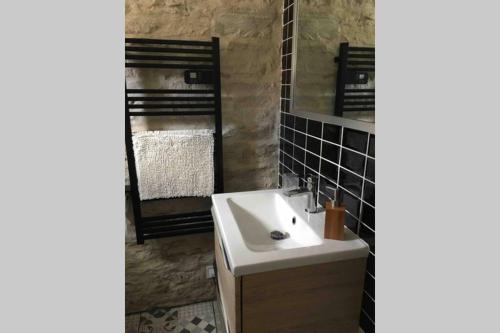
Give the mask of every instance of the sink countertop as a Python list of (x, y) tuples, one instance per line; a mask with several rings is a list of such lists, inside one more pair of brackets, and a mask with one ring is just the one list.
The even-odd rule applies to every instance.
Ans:
[[(281, 189), (268, 190), (216, 194), (212, 195), (212, 213), (224, 247), (230, 270), (236, 276), (244, 275), (276, 270), (337, 261), (367, 257), (369, 250), (368, 244), (345, 226), (345, 240), (341, 241), (323, 238), (325, 213), (309, 214), (305, 212), (307, 196), (303, 195), (292, 197), (283, 197)], [(247, 244), (238, 224), (244, 221), (237, 221), (229, 205), (230, 200), (237, 199), (244, 202), (248, 197), (249, 205), (249, 213), (252, 214), (252, 199), (261, 198), (278, 198), (275, 200), (284, 200), (296, 217), (300, 219), (300, 223), (306, 223), (317, 237), (318, 242), (313, 245), (298, 246), (294, 248), (285, 248), (257, 251)], [(263, 216), (262, 207), (255, 207), (261, 211), (254, 213)]]

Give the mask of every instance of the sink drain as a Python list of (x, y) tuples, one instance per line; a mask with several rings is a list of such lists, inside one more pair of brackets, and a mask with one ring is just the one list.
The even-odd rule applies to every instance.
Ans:
[(274, 240), (282, 240), (288, 237), (288, 233), (284, 233), (280, 231), (276, 230), (270, 233), (270, 237)]

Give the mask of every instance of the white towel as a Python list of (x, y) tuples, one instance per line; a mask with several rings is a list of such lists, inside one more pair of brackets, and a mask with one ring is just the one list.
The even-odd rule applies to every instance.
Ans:
[(214, 183), (214, 162), (213, 157), (214, 145), (213, 130), (173, 130), (171, 131), (152, 131), (140, 132), (133, 135), (134, 152), (136, 161), (139, 191), (141, 200), (190, 196), (207, 197), (213, 193)]

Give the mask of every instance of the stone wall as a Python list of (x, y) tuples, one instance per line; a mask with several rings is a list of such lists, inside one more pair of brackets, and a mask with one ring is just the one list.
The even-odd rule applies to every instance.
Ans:
[[(281, 13), (282, 1), (262, 0), (126, 0), (126, 37), (208, 40), (213, 36), (220, 37), (221, 53), (222, 113), (223, 129), (224, 179), (226, 192), (260, 189), (276, 186), (278, 151), (277, 129), (279, 111), (281, 23)], [(136, 245), (132, 221), (129, 207), (127, 212), (126, 259), (126, 313), (134, 312), (157, 306), (173, 306), (214, 298), (213, 282), (205, 278), (205, 266), (213, 262), (213, 234), (194, 235), (148, 241), (143, 245)], [(131, 87), (181, 87), (183, 83), (178, 76), (167, 76), (173, 73), (143, 70), (129, 70), (126, 74)], [(197, 122), (187, 124), (181, 119), (170, 120), (168, 124), (160, 119), (146, 120), (138, 118), (133, 120), (133, 127), (137, 130), (153, 130), (192, 127), (206, 127), (211, 121), (206, 118), (199, 118)]]
[[(334, 62), (334, 58), (338, 55), (339, 43), (348, 42), (353, 46), (375, 46), (375, 0), (300, 0), (298, 18), (298, 33), (296, 71), (296, 85), (294, 93), (294, 110), (328, 114), (333, 114), (335, 98), (337, 66)], [(360, 116), (352, 114), (350, 116)]]
[[(275, 165), (277, 158), (277, 125), (279, 104), (281, 24), (281, 9), (282, 1), (260, 0), (241, 0), (237, 1), (217, 0), (126, 0), (126, 37), (208, 40), (213, 36), (220, 37), (221, 56), (222, 106), (224, 169), (225, 191), (237, 191), (267, 188), (275, 186), (277, 175)], [(145, 87), (180, 85), (179, 80), (169, 81), (163, 73), (140, 70), (128, 71), (128, 82)], [(157, 120), (153, 123), (145, 123), (140, 120), (134, 120), (141, 130), (165, 128), (166, 124)]]

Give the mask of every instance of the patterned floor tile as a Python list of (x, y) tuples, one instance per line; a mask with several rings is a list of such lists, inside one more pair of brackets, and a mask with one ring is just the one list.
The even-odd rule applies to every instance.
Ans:
[(150, 311), (141, 313), (140, 316), (139, 329), (139, 333), (160, 333), (175, 332), (177, 327), (178, 319), (178, 315), (177, 311), (173, 309), (161, 308), (157, 308)]
[(125, 318), (125, 333), (138, 333), (139, 327), (140, 318), (140, 314), (135, 314), (131, 315), (127, 315)]
[(174, 309), (178, 312), (178, 319), (176, 333), (216, 333), (217, 331), (212, 304), (212, 302), (203, 302)]

